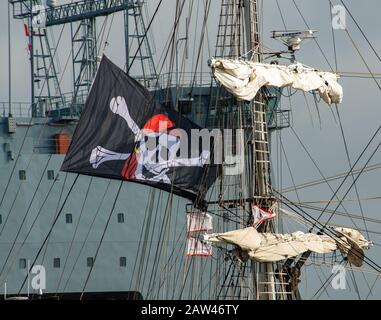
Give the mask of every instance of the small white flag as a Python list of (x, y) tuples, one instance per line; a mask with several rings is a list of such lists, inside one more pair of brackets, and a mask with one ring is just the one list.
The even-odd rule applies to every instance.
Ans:
[(192, 257), (198, 256), (199, 257), (205, 257), (212, 256), (212, 245), (207, 243), (204, 243), (194, 237), (188, 237), (187, 242), (187, 254), (185, 255)]
[(213, 230), (212, 220), (212, 216), (210, 214), (203, 212), (188, 212), (187, 215), (187, 231), (188, 233), (195, 232), (205, 232)]
[(262, 223), (268, 220), (274, 219), (276, 216), (276, 214), (270, 211), (266, 211), (255, 205), (253, 205), (252, 208), (252, 212), (254, 220), (254, 226), (257, 227)]

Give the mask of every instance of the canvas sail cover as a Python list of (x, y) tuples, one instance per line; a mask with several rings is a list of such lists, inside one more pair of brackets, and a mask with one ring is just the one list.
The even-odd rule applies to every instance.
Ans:
[(210, 59), (210, 65), (214, 75), (217, 79), (226, 89), (240, 100), (252, 101), (261, 87), (266, 86), (281, 87), (290, 87), (308, 92), (317, 90), (324, 101), (329, 104), (335, 103), (340, 104), (343, 98), (343, 88), (338, 82), (338, 75), (330, 72), (321, 72), (298, 63), (288, 66), (283, 66), (275, 64), (265, 64), (239, 60), (217, 59)]
[(249, 227), (244, 229), (234, 230), (223, 233), (207, 234), (204, 235), (204, 240), (211, 243), (227, 243), (234, 244), (238, 246), (242, 249), (247, 251), (259, 248), (262, 240), (260, 235), (254, 227)]
[(289, 234), (282, 234), (260, 233), (253, 227), (248, 228), (231, 231), (224, 233), (208, 234), (204, 235), (204, 241), (211, 243), (226, 243), (233, 244), (244, 250), (249, 258), (261, 262), (275, 262), (298, 256), (303, 253), (309, 251), (321, 254), (330, 253), (339, 250), (343, 253), (354, 266), (361, 267), (364, 256), (363, 249), (368, 247), (372, 244), (364, 238), (358, 231), (347, 228), (334, 228), (337, 238), (333, 238), (326, 235), (318, 235), (310, 233), (297, 232)]
[(179, 156), (180, 141), (184, 135), (191, 141), (191, 129), (201, 129), (196, 125), (173, 110), (165, 107), (155, 100), (152, 94), (104, 56), (93, 84), (67, 154), (62, 166), (62, 171), (114, 179), (126, 180), (140, 183), (165, 190), (193, 200), (197, 197), (201, 199), (216, 178), (216, 167), (207, 164), (210, 157), (210, 150), (203, 150), (201, 145), (187, 143), (187, 157)]

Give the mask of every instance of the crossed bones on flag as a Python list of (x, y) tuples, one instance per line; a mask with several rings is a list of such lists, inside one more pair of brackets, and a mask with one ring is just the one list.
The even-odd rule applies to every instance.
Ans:
[[(210, 155), (210, 152), (203, 150), (200, 157), (195, 158), (183, 159), (177, 158), (177, 153), (180, 147), (180, 139), (173, 131), (169, 132), (169, 130), (175, 128), (175, 124), (163, 114), (157, 114), (150, 119), (141, 130), (130, 116), (127, 104), (123, 97), (119, 96), (111, 99), (110, 106), (111, 111), (124, 119), (134, 135), (136, 147), (132, 153), (124, 154), (111, 151), (99, 146), (93, 149), (90, 158), (90, 163), (95, 170), (103, 163), (111, 161), (125, 161), (125, 165), (121, 176), (126, 179), (134, 179), (154, 181), (158, 182), (162, 181), (170, 184), (171, 182), (167, 174), (171, 168), (184, 166), (187, 167), (203, 167)], [(152, 177), (146, 177), (143, 173), (143, 168), (152, 174)], [(152, 143), (147, 144), (148, 141), (153, 141), (154, 139), (159, 142), (153, 147)], [(168, 159), (162, 159), (162, 154), (168, 154)]]

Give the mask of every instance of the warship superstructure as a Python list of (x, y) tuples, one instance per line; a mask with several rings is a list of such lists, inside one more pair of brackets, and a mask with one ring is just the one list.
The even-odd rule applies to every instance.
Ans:
[[(252, 101), (237, 98), (233, 89), (224, 83), (224, 75), (219, 68), (224, 59), (236, 62), (244, 57), (252, 63), (264, 64), (260, 35), (259, 8), (256, 0), (221, 0), (219, 4), (217, 36), (213, 57), (206, 72), (200, 72), (201, 46), (195, 60), (195, 73), (184, 73), (184, 61), (189, 55), (189, 27), (187, 18), (184, 38), (179, 35), (178, 26), (184, 3), (174, 5), (175, 21), (167, 52), (170, 62), (169, 73), (165, 73), (155, 60), (148, 32), (158, 12), (144, 18), (144, 2), (139, 0), (50, 1), (30, 0), (10, 0), (13, 17), (24, 22), (30, 58), (31, 78), (31, 103), (23, 105), (14, 103), (4, 104), (0, 124), (0, 143), (2, 147), (0, 163), (0, 283), (6, 296), (55, 297), (59, 299), (72, 298), (169, 299), (299, 299), (298, 283), (301, 269), (311, 252), (304, 253), (299, 260), (287, 259), (286, 263), (269, 261), (264, 262), (241, 260), (221, 244), (213, 255), (187, 254), (187, 218), (190, 213), (204, 211), (214, 216), (213, 231), (221, 233), (251, 225), (253, 208), (276, 214), (276, 219), (265, 220), (257, 230), (261, 233), (279, 233), (283, 231), (279, 212), (279, 196), (272, 186), (270, 132), (290, 127), (290, 110), (281, 110), (279, 104), (283, 91), (274, 84), (262, 88)], [(165, 107), (176, 111), (202, 128), (243, 129), (243, 138), (246, 170), (235, 175), (223, 175), (227, 167), (224, 163), (219, 176), (203, 202), (191, 202), (185, 198), (143, 184), (63, 172), (61, 168), (102, 59), (102, 50), (107, 44), (107, 20), (117, 14), (122, 18), (123, 22), (119, 29), (126, 64), (122, 69), (148, 90)], [(50, 27), (70, 26), (71, 43), (72, 93), (63, 93), (61, 86), (61, 76), (56, 67), (56, 49), (49, 34)], [(299, 43), (293, 48), (292, 40), (296, 33), (282, 33), (282, 37), (288, 39), (286, 51), (274, 55), (289, 55), (292, 62), (302, 40), (313, 36), (313, 32), (297, 33)], [(47, 282), (42, 290), (32, 282), (39, 271), (38, 266), (43, 266)], [(211, 4), (207, 2), (201, 23), (200, 39), (204, 42), (207, 14)]]

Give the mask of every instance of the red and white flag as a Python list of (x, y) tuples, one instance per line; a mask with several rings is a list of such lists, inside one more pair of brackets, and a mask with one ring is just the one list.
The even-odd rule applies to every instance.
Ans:
[(262, 223), (269, 220), (274, 219), (276, 216), (276, 214), (270, 211), (266, 211), (255, 205), (253, 205), (252, 208), (252, 212), (254, 220), (254, 226), (257, 227)]
[(28, 50), (28, 54), (30, 54), (31, 49), (30, 36), (29, 28), (27, 24), (25, 22), (24, 25), (24, 31), (28, 41), (28, 45), (27, 50)]
[(185, 254), (189, 257), (207, 257), (212, 256), (212, 245), (207, 243), (204, 243), (194, 237), (188, 237), (187, 242), (187, 254)]
[(213, 230), (212, 220), (212, 216), (210, 214), (203, 212), (188, 212), (187, 215), (187, 231), (188, 233), (195, 232), (205, 232)]

